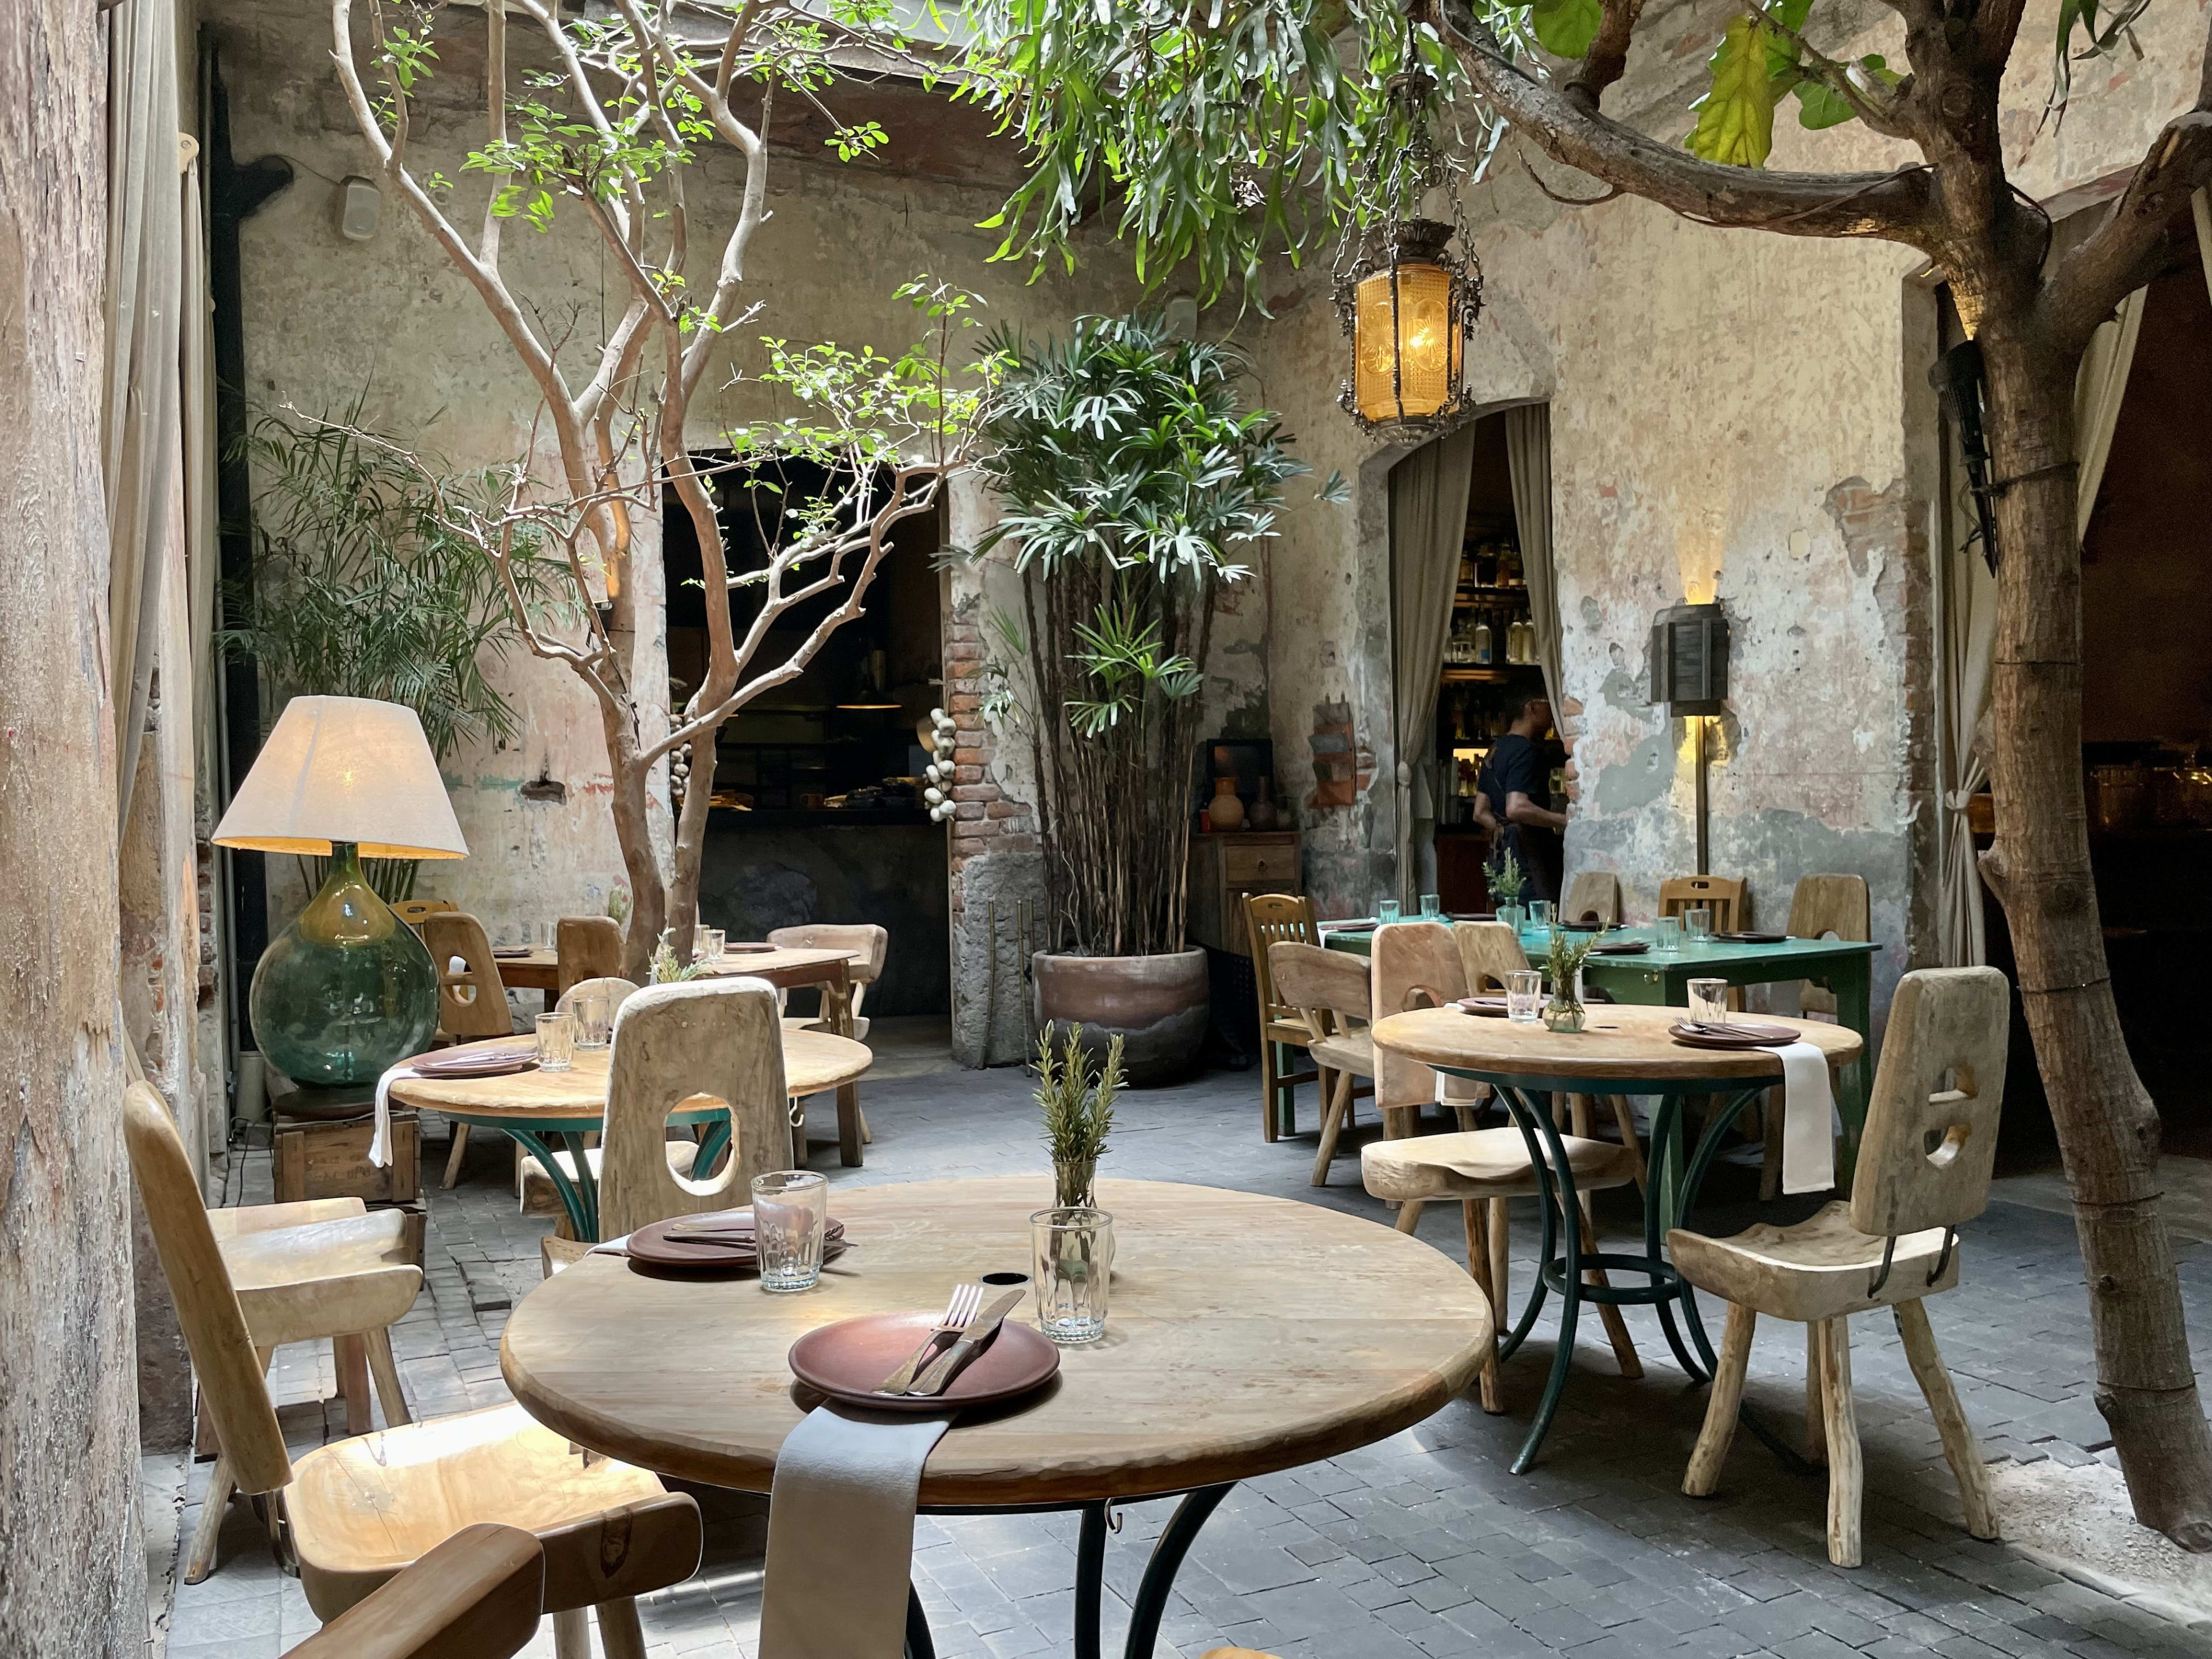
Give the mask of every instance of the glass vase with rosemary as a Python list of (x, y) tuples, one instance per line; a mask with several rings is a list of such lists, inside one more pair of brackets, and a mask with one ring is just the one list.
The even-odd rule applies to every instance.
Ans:
[(1039, 1037), (1036, 1096), (1054, 1172), (1055, 1205), (1065, 1209), (1092, 1204), (1097, 1162), (1105, 1151), (1113, 1124), (1115, 1100), (1123, 1082), (1123, 1041), (1118, 1034), (1112, 1038), (1102, 1061), (1094, 1070), (1087, 1061), (1079, 1040), (1081, 1027), (1069, 1024), (1061, 1052), (1055, 1056), (1049, 1030)]
[(1585, 1016), (1580, 975), (1584, 959), (1602, 934), (1581, 935), (1554, 928), (1544, 968), (1550, 985), (1550, 994), (1541, 1015), (1545, 1024), (1552, 1031), (1572, 1033), (1583, 1030)]
[(1497, 919), (1518, 932), (1525, 914), (1519, 900), (1526, 883), (1526, 873), (1511, 848), (1502, 848), (1484, 867), (1489, 891), (1492, 896)]

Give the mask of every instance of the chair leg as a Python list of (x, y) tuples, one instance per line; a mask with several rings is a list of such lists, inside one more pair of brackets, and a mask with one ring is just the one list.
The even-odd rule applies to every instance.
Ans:
[(1479, 1376), (1479, 1397), (1482, 1410), (1492, 1415), (1503, 1413), (1498, 1354), (1498, 1327), (1504, 1315), (1492, 1288), (1487, 1237), (1487, 1200), (1462, 1200), (1468, 1271), (1491, 1304), (1493, 1328), (1488, 1352)]
[(1419, 1200), (1407, 1200), (1400, 1202), (1397, 1217), (1394, 1224), (1395, 1231), (1410, 1236), (1417, 1231), (1419, 1220), (1425, 1202)]
[(556, 1659), (592, 1659), (587, 1611), (579, 1607), (552, 1613)]
[(370, 1432), (373, 1427), (370, 1396), (368, 1358), (365, 1344), (358, 1334), (332, 1335), (331, 1345), (339, 1393), (344, 1403), (347, 1435), (358, 1436)]
[(1310, 1184), (1318, 1187), (1327, 1186), (1345, 1111), (1348, 1106), (1352, 1074), (1346, 1071), (1335, 1073), (1338, 1086), (1328, 1102), (1326, 1113), (1322, 1127), (1319, 1147), (1312, 1172)]
[(1828, 1507), (1828, 1552), (1832, 1564), (1856, 1568), (1862, 1562), (1863, 1472), (1851, 1381), (1847, 1316), (1822, 1322), (1820, 1340), (1823, 1410), (1830, 1470)]
[[(1596, 1303), (1601, 1322), (1624, 1378), (1633, 1380), (1643, 1377), (1644, 1370), (1620, 1308), (1604, 1301), (1592, 1298)], [(1595, 1256), (1597, 1246), (1586, 1208), (1579, 1225), (1584, 1251)], [(1591, 1267), (1583, 1275), (1585, 1284), (1609, 1287), (1609, 1279), (1603, 1267)], [(1588, 1194), (1581, 1195), (1587, 1206)]]
[(2000, 1536), (1986, 1471), (1974, 1433), (1965, 1415), (1936, 1344), (1921, 1299), (1893, 1304), (1893, 1311), (1906, 1356), (1937, 1425), (1947, 1457), (1960, 1488), (1967, 1529), (1974, 1537), (1993, 1540)]
[(412, 1420), (405, 1401), (391, 1345), (388, 1327), (362, 1334), (380, 1401), (383, 1407), (387, 1427), (406, 1425)]
[(1823, 1370), (1820, 1322), (1808, 1322), (1806, 1328), (1806, 1456), (1808, 1462), (1824, 1466), (1827, 1458), (1824, 1407), (1825, 1378)]
[(1498, 1341), (1501, 1345), (1506, 1334), (1504, 1328), (1512, 1322), (1510, 1285), (1510, 1201), (1503, 1197), (1489, 1200), (1487, 1231), (1493, 1304), (1498, 1312)]
[(1279, 1138), (1279, 1121), (1281, 1103), (1278, 1083), (1278, 1063), (1279, 1046), (1263, 1033), (1261, 1047), (1261, 1091), (1263, 1114), (1263, 1140), (1271, 1144)]
[(234, 1485), (228, 1456), (218, 1455), (206, 1489), (201, 1513), (185, 1564), (183, 1579), (187, 1585), (203, 1583), (215, 1567), (219, 1538)]
[(859, 1116), (860, 1135), (863, 1145), (872, 1145), (872, 1134), (863, 1109), (856, 1107)]
[(1609, 1097), (1622, 1141), (1633, 1156), (1635, 1181), (1640, 1194), (1647, 1190), (1648, 1180), (1645, 1159), (1638, 1139), (1633, 1115), (1626, 1096), (1616, 1095)]
[(468, 1136), (469, 1125), (456, 1122), (450, 1125), (451, 1147), (441, 1184), (443, 1189), (451, 1189), (458, 1182), (463, 1164)]
[(1709, 1497), (1717, 1488), (1739, 1418), (1743, 1389), (1758, 1316), (1749, 1305), (1729, 1304), (1722, 1345), (1711, 1383), (1707, 1413), (1683, 1481), (1682, 1492), (1692, 1497)]
[(605, 1659), (645, 1659), (647, 1651), (635, 1601), (628, 1597), (597, 1605), (596, 1614)]
[(1759, 1194), (1761, 1201), (1771, 1201), (1780, 1195), (1781, 1188), (1784, 1112), (1784, 1091), (1778, 1088), (1767, 1091), (1762, 1103), (1763, 1147)]

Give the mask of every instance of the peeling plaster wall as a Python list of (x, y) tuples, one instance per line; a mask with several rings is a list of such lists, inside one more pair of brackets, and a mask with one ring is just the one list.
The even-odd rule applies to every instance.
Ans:
[[(1748, 878), (1758, 922), (1779, 927), (1800, 874), (1855, 871), (1871, 884), (1881, 998), (1905, 967), (1932, 952), (1932, 704), (1928, 548), (1936, 427), (1923, 376), (1933, 349), (1932, 304), (1911, 249), (1700, 228), (1635, 199), (1569, 210), (1543, 197), (1510, 139), (1464, 205), (1486, 277), (1486, 305), (1468, 355), (1468, 380), (1484, 410), (1524, 398), (1551, 402), (1565, 709), (1580, 782), (1568, 866), (1618, 871), (1631, 914), (1651, 914), (1660, 879), (1694, 867), (1691, 750), (1684, 725), (1644, 706), (1646, 640), (1653, 612), (1686, 597), (1722, 600), (1735, 631), (1729, 713), (1717, 726), (1711, 773), (1712, 869)], [(1373, 780), (1348, 806), (1304, 810), (1309, 885), (1329, 914), (1364, 910), (1393, 886), (1387, 471), (1399, 453), (1370, 445), (1332, 402), (1347, 358), (1319, 259), (1281, 271), (1267, 297), (1277, 320), (1245, 325), (1270, 402), (1285, 412), (1307, 459), (1357, 480), (1353, 507), (1295, 507), (1270, 569), (1275, 735), (1287, 793), (1304, 804), (1314, 786), (1307, 737), (1324, 708), (1347, 704), (1360, 742), (1374, 748)], [(2004, 126), (2021, 187), (2046, 199), (2133, 165), (2160, 124), (2194, 101), (2203, 38), (2201, 7), (2179, 7), (2143, 19), (2144, 53), (2076, 66), (2075, 104), (2062, 130), (2037, 138), (2055, 7), (2038, 3), (2023, 25)], [(1706, 3), (1656, 10), (1608, 109), (1669, 140), (1687, 131), (1695, 83), (1729, 9)], [(1775, 167), (1887, 168), (1913, 159), (1909, 151), (1856, 127), (1807, 134), (1787, 104), (1777, 124)], [(1895, 18), (1869, 7), (1845, 8), (1816, 40), (1842, 57), (1902, 51)], [(1600, 195), (1594, 182), (1530, 152), (1548, 185), (1565, 195)]]

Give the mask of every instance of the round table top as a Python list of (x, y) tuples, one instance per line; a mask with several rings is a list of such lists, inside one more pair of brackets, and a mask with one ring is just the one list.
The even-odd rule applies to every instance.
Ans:
[[(496, 1077), (469, 1079), (400, 1079), (392, 1085), (392, 1098), (407, 1105), (481, 1118), (569, 1119), (604, 1115), (612, 1048), (576, 1051), (574, 1066), (564, 1073), (534, 1069)], [(872, 1052), (860, 1042), (824, 1032), (785, 1027), (782, 1035), (787, 1091), (794, 1099), (858, 1081), (872, 1064)], [(517, 1039), (507, 1036), (439, 1051), (455, 1054), (513, 1044)]]
[[(829, 969), (860, 960), (860, 952), (825, 948), (778, 947), (769, 951), (732, 951), (715, 962), (696, 963), (702, 974), (708, 976), (756, 975), (787, 988), (812, 984), (831, 976)], [(494, 952), (494, 963), (511, 989), (525, 980), (520, 989), (551, 985), (557, 973), (558, 959), (556, 950), (540, 946), (523, 954)]]
[[(1192, 1185), (1103, 1180), (1098, 1200), (1115, 1218), (1116, 1251), (1106, 1335), (1063, 1352), (1060, 1376), (1036, 1397), (959, 1420), (933, 1452), (921, 1480), (921, 1503), (951, 1507), (1073, 1503), (1160, 1494), (1286, 1469), (1377, 1441), (1431, 1415), (1468, 1385), (1492, 1340), (1489, 1304), (1465, 1271), (1433, 1249), (1379, 1224), (1300, 1202)], [(532, 1291), (515, 1309), (501, 1339), (501, 1370), (516, 1399), (538, 1419), (586, 1447), (665, 1474), (764, 1493), (783, 1438), (817, 1401), (793, 1382), (786, 1354), (807, 1330), (865, 1312), (940, 1310), (951, 1286), (993, 1270), (1030, 1271), (1030, 1213), (1052, 1202), (1050, 1176), (1038, 1175), (833, 1189), (830, 1204), (853, 1246), (807, 1294), (768, 1295), (753, 1279), (689, 1282), (644, 1276), (618, 1256), (588, 1256)], [(1034, 1321), (1032, 1300), (1010, 1316)]]
[[(1783, 1076), (1781, 1058), (1768, 1049), (1717, 1050), (1682, 1044), (1667, 1035), (1667, 1027), (1687, 1017), (1686, 1009), (1620, 1004), (1588, 1004), (1585, 1030), (1573, 1034), (1553, 1033), (1543, 1025), (1467, 1014), (1455, 1007), (1423, 1009), (1386, 1017), (1371, 1028), (1375, 1045), (1430, 1066), (1486, 1073), (1567, 1079), (1749, 1083)], [(1795, 1027), (1836, 1066), (1857, 1057), (1862, 1040), (1846, 1026), (1759, 1012), (1741, 1017), (1747, 1021)]]

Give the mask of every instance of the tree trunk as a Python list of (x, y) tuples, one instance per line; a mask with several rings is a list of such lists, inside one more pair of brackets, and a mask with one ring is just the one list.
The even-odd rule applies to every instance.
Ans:
[(2088, 1289), (2099, 1379), (2095, 1400), (2109, 1425), (2139, 1520), (2193, 1550), (2212, 1549), (2212, 1443), (2195, 1383), (2174, 1259), (2160, 1211), (2158, 1116), (2125, 1048), (2109, 980), (2090, 858), (2081, 774), (2081, 564), (2075, 532), (2072, 364), (1993, 305), (1982, 323), (1994, 479), (2012, 482), (1996, 499), (2001, 602), (1993, 683), (1992, 779), (1997, 835), (1982, 867), (2010, 923), (2021, 993), (2070, 1184)]
[(106, 143), (100, 117), (107, 24), (82, 0), (9, 0), (0, 7), (0, 501), (11, 543), (0, 564), (0, 921), (9, 1018), (0, 1024), (0, 1655), (137, 1654), (146, 1643), (126, 1164), (120, 1130), (115, 716), (106, 685), (108, 545), (100, 455), (101, 283), (105, 259)]
[(612, 785), (610, 806), (632, 897), (631, 911), (626, 923), (621, 975), (641, 985), (648, 981), (653, 951), (667, 920), (667, 895), (661, 870), (652, 843), (650, 812), (651, 765), (644, 761), (630, 723), (633, 708), (602, 702), (603, 727), (608, 750)]

